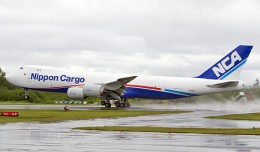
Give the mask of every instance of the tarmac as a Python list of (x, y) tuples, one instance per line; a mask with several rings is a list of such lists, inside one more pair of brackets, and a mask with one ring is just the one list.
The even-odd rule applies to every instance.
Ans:
[[(260, 122), (256, 121), (224, 120), (203, 118), (208, 116), (228, 114), (238, 113), (259, 112), (260, 105), (257, 101), (253, 103), (216, 103), (182, 104), (162, 105), (136, 106), (131, 109), (151, 109), (160, 110), (164, 109), (171, 110), (189, 110), (194, 111), (189, 113), (173, 114), (150, 116), (130, 117), (126, 118), (106, 119), (81, 120), (75, 121), (66, 121), (54, 123), (24, 123), (6, 124), (0, 125), (0, 151), (83, 151), (145, 151), (160, 151), (164, 152), (173, 151), (185, 151), (189, 152), (200, 151), (200, 152), (207, 151), (215, 152), (215, 151), (250, 152), (260, 151), (260, 140), (259, 136), (231, 135), (213, 135), (191, 134), (148, 133), (132, 132), (125, 132), (113, 131), (115, 132), (71, 130), (75, 127), (94, 126), (124, 125), (137, 126), (143, 125), (148, 126), (183, 127), (198, 127), (221, 128), (260, 128)], [(59, 109), (65, 107), (61, 105), (43, 106), (19, 105), (1, 105), (1, 108), (23, 108), (27, 109), (33, 108), (37, 108)], [(100, 109), (100, 106), (92, 107), (71, 106), (70, 109)]]

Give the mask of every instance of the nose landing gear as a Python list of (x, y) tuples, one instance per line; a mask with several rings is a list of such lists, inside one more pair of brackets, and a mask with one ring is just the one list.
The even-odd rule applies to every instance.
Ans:
[(26, 100), (30, 99), (29, 92), (29, 90), (28, 89), (24, 89), (25, 93), (24, 99)]

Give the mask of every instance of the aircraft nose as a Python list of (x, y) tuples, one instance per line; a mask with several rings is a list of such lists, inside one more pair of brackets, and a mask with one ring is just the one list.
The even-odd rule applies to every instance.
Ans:
[(6, 77), (6, 79), (9, 83), (14, 84), (16, 83), (16, 79), (14, 73), (7, 73), (5, 77)]

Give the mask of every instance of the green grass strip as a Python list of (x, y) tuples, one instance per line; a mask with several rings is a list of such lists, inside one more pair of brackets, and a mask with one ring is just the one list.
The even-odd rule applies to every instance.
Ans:
[(36, 105), (40, 103), (32, 103), (25, 101), (0, 101), (0, 105)]
[(205, 134), (219, 134), (238, 135), (260, 135), (260, 130), (259, 128), (253, 129), (233, 129), (213, 128), (178, 128), (160, 127), (140, 126), (106, 126), (102, 127), (83, 127), (75, 128), (73, 129), (86, 130), (91, 130), (110, 131), (120, 131), (139, 132), (150, 132), (169, 133), (186, 133)]
[(10, 117), (0, 116), (0, 124), (8, 123), (27, 122), (54, 122), (70, 120), (84, 120), (88, 119), (105, 118), (129, 117), (142, 116), (148, 115), (169, 114), (176, 114), (181, 113), (186, 111), (158, 111), (136, 110), (71, 110), (67, 111), (61, 110), (50, 110), (34, 109), (36, 110), (28, 109), (0, 109), (0, 113), (3, 112), (19, 112), (19, 117)]
[(256, 121), (260, 121), (260, 113), (250, 113), (246, 114), (233, 114), (229, 115), (213, 116), (207, 117), (207, 118), (222, 119), (237, 120), (247, 120)]

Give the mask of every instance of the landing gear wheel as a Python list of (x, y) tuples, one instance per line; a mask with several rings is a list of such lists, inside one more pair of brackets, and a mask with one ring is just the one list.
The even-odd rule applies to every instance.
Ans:
[(119, 101), (116, 101), (115, 104), (116, 107), (120, 107), (121, 105)]
[(126, 104), (122, 103), (121, 102), (120, 107), (125, 107), (125, 105)]
[(26, 100), (30, 99), (30, 96), (28, 95), (29, 93), (28, 94), (29, 90), (28, 89), (24, 89), (25, 94), (24, 99)]
[(128, 103), (125, 103), (125, 107), (130, 107), (130, 103), (126, 102)]
[(121, 103), (121, 107), (130, 107), (130, 103), (126, 100), (128, 99), (122, 99)]
[(110, 108), (111, 106), (111, 104), (110, 103), (106, 103), (105, 106), (106, 108)]
[(29, 95), (25, 95), (24, 97), (26, 100), (30, 99), (30, 96)]
[(106, 101), (101, 101), (101, 105), (106, 105)]

